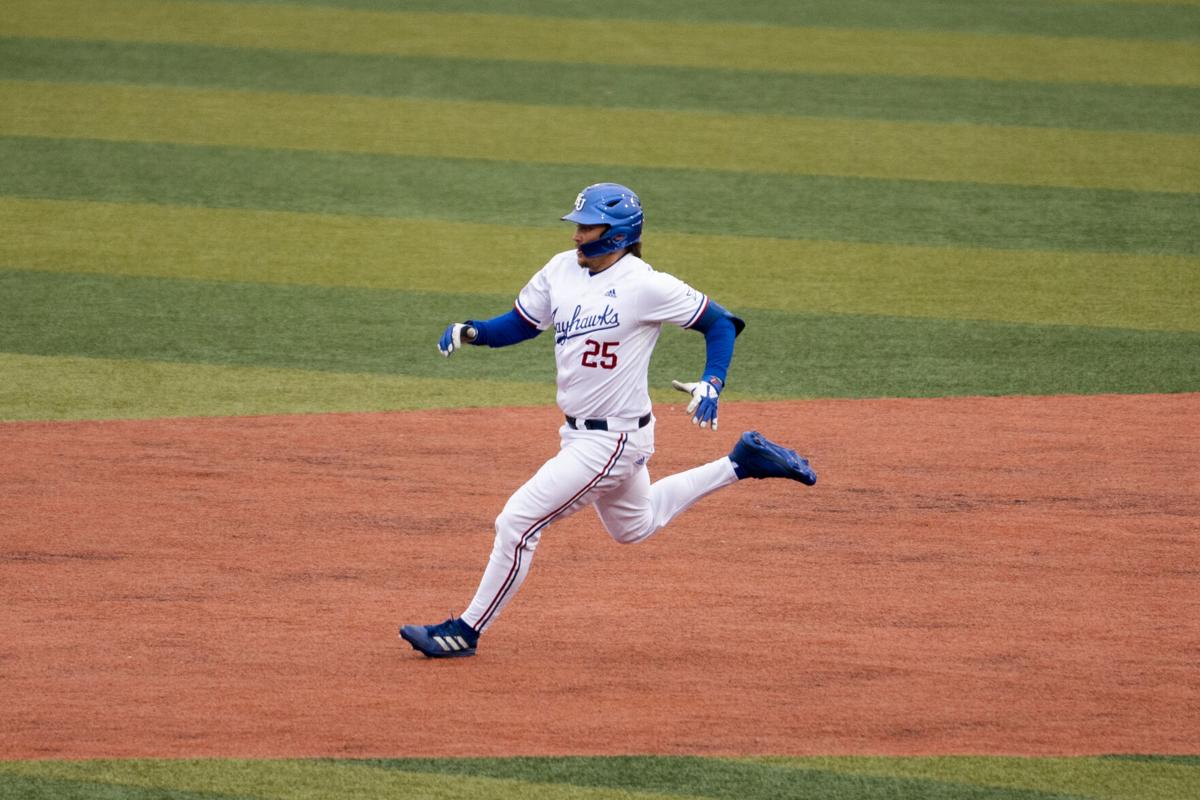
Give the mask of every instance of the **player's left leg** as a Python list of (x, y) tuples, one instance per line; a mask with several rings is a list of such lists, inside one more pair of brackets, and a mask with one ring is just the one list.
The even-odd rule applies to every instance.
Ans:
[(733, 465), (729, 458), (723, 457), (712, 462), (651, 482), (647, 469), (643, 466), (621, 486), (595, 501), (595, 506), (604, 527), (617, 542), (628, 544), (643, 541), (666, 525), (673, 519), (703, 497), (737, 481)]

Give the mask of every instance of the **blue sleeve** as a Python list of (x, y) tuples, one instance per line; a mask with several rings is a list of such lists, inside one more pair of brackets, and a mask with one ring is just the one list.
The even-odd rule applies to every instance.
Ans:
[(720, 305), (710, 299), (703, 313), (691, 326), (692, 329), (698, 330), (703, 333), (707, 333), (708, 328), (722, 319), (730, 321), (734, 327), (734, 336), (739, 335), (745, 327), (745, 322)]
[(476, 329), (477, 335), (472, 344), (496, 348), (516, 344), (536, 336), (542, 331), (524, 319), (514, 308), (507, 313), (488, 320), (468, 320), (467, 323)]
[(704, 334), (706, 342), (706, 363), (704, 371), (704, 379), (713, 376), (719, 379), (723, 388), (726, 381), (727, 372), (733, 356), (735, 340), (745, 326), (744, 321), (729, 312), (718, 304), (710, 301), (706, 310), (692, 327)]

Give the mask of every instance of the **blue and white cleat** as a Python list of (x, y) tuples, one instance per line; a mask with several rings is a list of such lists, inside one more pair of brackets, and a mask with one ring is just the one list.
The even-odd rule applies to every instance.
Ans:
[(793, 450), (788, 449), (772, 442), (755, 430), (743, 434), (729, 455), (739, 478), (788, 478), (810, 486), (816, 483), (817, 477), (811, 468), (807, 459), (801, 457)]
[(475, 655), (479, 634), (465, 622), (458, 618), (452, 617), (439, 624), (426, 626), (406, 625), (400, 628), (399, 636), (411, 644), (414, 649), (431, 658), (462, 657)]

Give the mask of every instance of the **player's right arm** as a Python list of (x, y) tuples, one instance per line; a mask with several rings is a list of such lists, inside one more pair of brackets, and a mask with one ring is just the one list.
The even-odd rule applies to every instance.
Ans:
[(438, 344), (439, 352), (444, 356), (450, 356), (465, 344), (484, 345), (495, 348), (512, 345), (537, 336), (541, 330), (521, 317), (515, 309), (507, 313), (487, 320), (468, 320), (462, 323), (451, 323), (443, 333)]
[(516, 344), (535, 337), (547, 327), (551, 314), (549, 306), (550, 300), (548, 269), (554, 260), (549, 263), (532, 278), (521, 291), (511, 310), (505, 314), (486, 320), (470, 320), (460, 323), (451, 323), (442, 334), (437, 347), (443, 356), (450, 356), (465, 344), (484, 345), (495, 348)]

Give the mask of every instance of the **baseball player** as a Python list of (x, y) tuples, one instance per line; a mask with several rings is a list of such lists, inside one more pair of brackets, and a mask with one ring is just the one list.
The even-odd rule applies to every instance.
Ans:
[(717, 431), (719, 398), (743, 321), (679, 279), (655, 270), (641, 258), (642, 206), (636, 193), (614, 182), (586, 186), (563, 219), (575, 223), (574, 249), (557, 254), (522, 288), (511, 311), (496, 318), (449, 324), (439, 340), (439, 352), (448, 357), (467, 345), (497, 347), (513, 345), (552, 329), (557, 370), (557, 403), (566, 418), (559, 431), (560, 450), (511, 496), (496, 520), (494, 546), (476, 594), (462, 615), (434, 625), (404, 625), (399, 635), (428, 658), (473, 656), (480, 635), (494, 623), (521, 587), (544, 529), (587, 506), (594, 506), (605, 529), (618, 543), (631, 544), (645, 540), (702, 497), (744, 478), (785, 478), (811, 485), (817, 480), (806, 459), (752, 431), (742, 435), (729, 455), (652, 483), (646, 466), (654, 450), (654, 421), (648, 389), (648, 364), (664, 323), (701, 332), (706, 339), (706, 364), (700, 380), (672, 384), (692, 397), (686, 408), (697, 428)]

